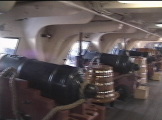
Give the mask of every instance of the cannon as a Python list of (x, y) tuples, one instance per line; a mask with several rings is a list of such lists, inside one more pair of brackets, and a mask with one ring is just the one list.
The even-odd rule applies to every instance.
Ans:
[[(45, 62), (36, 60), (34, 59), (28, 59), (28, 58), (16, 55), (12, 55), (4, 54), (5, 55), (0, 55), (0, 71), (1, 71), (9, 67), (12, 67), (16, 69), (18, 74), (18, 78), (23, 79), (29, 81), (29, 86), (36, 89), (40, 90), (42, 94), (42, 96), (52, 99), (56, 100), (59, 103), (64, 105), (72, 103), (76, 101), (81, 98), (81, 94), (80, 89), (81, 89), (81, 85), (84, 81), (82, 77), (78, 68), (69, 66), (67, 65), (59, 65)], [(91, 97), (89, 96), (94, 97), (97, 93), (97, 88), (93, 85), (87, 84), (89, 85), (85, 86), (83, 91), (84, 95), (82, 96)]]
[(156, 60), (156, 57), (154, 56), (150, 56), (152, 55), (148, 52), (144, 52), (136, 51), (129, 51), (129, 56), (139, 56), (147, 58), (147, 62), (148, 64), (151, 63)]
[(139, 66), (137, 64), (131, 63), (131, 59), (130, 61), (129, 56), (123, 55), (116, 55), (103, 53), (93, 52), (88, 52), (87, 50), (87, 52), (83, 57), (87, 63), (88, 59), (89, 61), (93, 59), (95, 56), (99, 56), (100, 62), (101, 64), (108, 65), (112, 66), (114, 71), (117, 72), (124, 74), (129, 73), (131, 71), (135, 71), (139, 70)]
[(121, 52), (119, 53), (124, 54), (127, 52), (128, 54), (128, 56), (133, 57), (142, 57), (146, 58), (147, 63), (148, 75), (147, 73), (148, 79), (151, 79), (154, 73), (154, 69), (155, 67), (158, 71), (159, 70), (159, 66), (161, 66), (157, 63), (156, 63), (158, 60), (157, 54), (156, 56), (151, 53), (146, 49), (141, 49), (143, 48), (139, 49), (135, 49), (138, 51), (134, 51), (130, 50), (132, 51), (126, 50), (120, 50)]
[[(135, 74), (134, 73), (130, 73), (130, 71), (135, 71), (139, 70), (139, 66), (136, 64), (132, 63), (128, 56), (124, 55), (115, 55), (103, 53), (95, 52), (91, 52), (87, 51), (83, 57), (85, 61), (85, 64), (88, 64), (94, 57), (99, 56), (99, 59), (101, 64), (113, 67), (114, 74), (113, 81), (114, 79), (114, 83), (115, 91), (119, 92), (120, 96), (118, 99), (123, 100), (125, 100), (127, 97), (132, 95), (134, 90), (134, 86), (136, 86), (137, 82), (137, 78)], [(118, 78), (119, 76), (120, 78)], [(121, 74), (121, 77), (120, 76)]]
[(119, 72), (125, 74), (129, 72), (130, 71), (135, 71), (139, 69), (139, 66), (137, 64), (131, 63), (131, 62), (128, 56), (122, 55), (115, 55), (102, 53), (100, 57), (100, 61), (102, 64), (109, 65), (114, 67), (114, 71)]
[(121, 49), (123, 50), (119, 50), (119, 54), (117, 55), (121, 55), (134, 56), (138, 56), (147, 58), (147, 63), (150, 63), (156, 60), (156, 57), (151, 55), (149, 52), (143, 51), (136, 51)]
[(162, 47), (155, 47), (156, 51), (157, 49), (162, 55)]

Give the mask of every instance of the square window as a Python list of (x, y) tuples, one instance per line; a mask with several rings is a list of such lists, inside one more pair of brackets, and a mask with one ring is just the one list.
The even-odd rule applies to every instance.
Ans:
[(16, 51), (19, 40), (18, 38), (0, 38), (0, 53), (9, 54), (13, 55), (14, 53), (15, 55)]
[[(79, 42), (75, 42), (77, 43), (74, 43), (68, 54), (67, 59), (65, 62), (66, 65), (72, 66), (76, 66), (76, 56), (80, 55), (79, 54)], [(81, 55), (84, 55), (90, 44), (90, 41), (82, 41), (82, 51)]]

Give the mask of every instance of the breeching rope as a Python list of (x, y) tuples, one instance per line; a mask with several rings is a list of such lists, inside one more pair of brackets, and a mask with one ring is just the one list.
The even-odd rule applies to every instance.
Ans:
[(18, 120), (20, 116), (19, 115), (17, 107), (17, 96), (16, 92), (17, 94), (16, 89), (15, 82), (15, 78), (17, 75), (16, 69), (12, 68), (14, 67), (11, 67), (7, 68), (0, 73), (0, 80), (4, 78), (3, 77), (11, 76), (9, 78), (9, 85), (11, 93), (11, 98), (12, 102), (11, 100), (12, 104), (11, 102), (12, 106), (12, 110), (13, 114), (17, 120)]
[(86, 80), (84, 80), (84, 81), (81, 85), (80, 91), (81, 95), (80, 97), (83, 99), (80, 99), (77, 101), (71, 104), (66, 105), (58, 106), (52, 109), (42, 120), (49, 120), (59, 111), (71, 109), (76, 107), (80, 105), (81, 104), (82, 104), (87, 100), (82, 98), (84, 98), (83, 91), (85, 87), (89, 82)]
[[(0, 73), (0, 79), (3, 79), (3, 77), (11, 76), (9, 78), (9, 84), (11, 93), (12, 101), (12, 111), (16, 119), (17, 120), (23, 120), (23, 119), (19, 114), (17, 107), (17, 98), (15, 82), (15, 77), (17, 76), (16, 69), (13, 68), (13, 67), (9, 67), (11, 68), (8, 68), (4, 70)], [(47, 114), (42, 120), (50, 120), (58, 111), (70, 109), (74, 108), (81, 104), (85, 102), (85, 99), (79, 99), (79, 100), (71, 104), (59, 106), (55, 107), (48, 113)], [(85, 82), (83, 82), (81, 88), (80, 92), (81, 90), (82, 92), (82, 89), (88, 84)], [(1, 112), (0, 114), (1, 116)]]
[(59, 111), (64, 110), (71, 109), (76, 107), (81, 104), (85, 102), (85, 99), (79, 99), (79, 100), (71, 104), (67, 105), (59, 106), (52, 109), (42, 120), (50, 120), (52, 117), (53, 116)]
[[(12, 101), (12, 110), (14, 115), (16, 119), (17, 120), (23, 120), (19, 114), (17, 107), (17, 98), (15, 82), (15, 77), (17, 76), (16, 69), (15, 69), (12, 67), (6, 69), (0, 73), (0, 79), (3, 79), (3, 77), (11, 76), (9, 78), (9, 84), (11, 93)], [(59, 111), (71, 109), (76, 107), (81, 104), (85, 102), (85, 99), (83, 99), (83, 93), (82, 93), (84, 88), (88, 83), (86, 79), (81, 85), (81, 87), (80, 91), (82, 95), (82, 99), (80, 99), (77, 101), (71, 104), (59, 106), (55, 107), (48, 113), (47, 114), (42, 120), (49, 120)], [(122, 77), (128, 76), (131, 74), (123, 74), (125, 75), (121, 75), (114, 78), (114, 79), (118, 79)], [(90, 66), (92, 66), (92, 64), (96, 58), (94, 58), (91, 63)], [(99, 61), (98, 62), (99, 64)]]

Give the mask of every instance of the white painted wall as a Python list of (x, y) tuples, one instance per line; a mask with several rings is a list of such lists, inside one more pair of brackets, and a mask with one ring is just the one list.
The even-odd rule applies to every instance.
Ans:
[[(134, 47), (144, 47), (145, 45), (145, 43), (143, 43), (145, 42), (141, 43), (139, 41), (147, 41), (156, 40), (159, 38), (152, 36), (147, 36), (147, 34), (139, 31), (137, 31), (133, 33), (129, 32), (131, 33), (119, 33), (113, 34), (115, 33), (106, 34), (102, 37), (103, 41), (101, 45), (102, 51), (105, 53), (107, 53), (111, 51), (115, 45), (119, 43), (120, 41), (121, 43), (121, 39), (131, 39), (129, 40), (133, 42), (129, 42), (127, 45), (127, 49), (132, 49)], [(139, 42), (141, 44), (136, 45)], [(139, 40), (137, 41), (135, 40)], [(137, 42), (134, 42), (135, 41)]]
[(20, 39), (18, 47), (16, 54), (28, 57), (31, 57), (29, 53), (29, 50), (31, 53), (30, 49), (31, 49), (29, 45), (26, 41), (25, 39), (22, 30), (23, 32), (22, 27), (22, 22), (18, 21), (13, 21), (4, 25), (4, 30), (0, 31), (0, 37), (15, 37)]
[[(79, 33), (81, 32), (91, 34), (88, 40), (92, 41), (93, 45), (94, 45), (91, 49), (101, 52), (105, 52), (106, 53), (110, 51), (120, 40), (122, 38), (140, 39), (146, 37), (146, 34), (135, 30), (136, 29), (121, 25), (120, 23), (114, 22), (89, 22), (94, 18), (94, 14), (61, 4), (63, 3), (50, 1), (51, 2), (35, 2), (32, 4), (30, 3), (22, 5), (17, 4), (13, 9), (5, 14), (0, 15), (0, 24), (6, 24), (5, 29), (10, 31), (0, 31), (0, 37), (19, 37), (21, 40), (17, 52), (18, 55), (22, 55), (30, 58), (34, 58), (40, 60), (53, 63), (63, 64), (63, 59), (66, 58), (67, 54), (71, 47), (73, 43), (79, 40)], [(53, 36), (49, 39), (40, 36), (44, 33), (49, 33)], [(28, 18), (21, 21), (15, 21), (15, 20), (24, 18)]]
[[(8, 27), (5, 28), (10, 31), (0, 31), (0, 37), (17, 37), (21, 38), (21, 41), (18, 48), (17, 54), (25, 56), (31, 58), (35, 58), (41, 60), (45, 60), (44, 56), (44, 52), (41, 47), (43, 46), (44, 42), (45, 40), (39, 36), (43, 30), (44, 27), (50, 25), (74, 24), (83, 24), (88, 22), (93, 18), (93, 14), (90, 14), (84, 11), (61, 4), (63, 3), (55, 2), (35, 2), (31, 3), (27, 4), (17, 5), (10, 11), (5, 14), (0, 15), (0, 24), (4, 24)], [(21, 19), (23, 18), (29, 18), (27, 19), (26, 19), (21, 22), (17, 22), (14, 20)]]
[[(44, 54), (44, 58), (50, 60), (48, 61), (52, 63), (63, 64), (59, 62), (61, 61), (65, 58), (66, 54), (63, 55), (63, 52), (61, 56), (60, 53), (60, 52), (68, 48), (64, 48), (67, 46), (71, 46), (67, 49), (69, 50), (71, 48), (72, 44), (71, 42), (66, 43), (69, 39), (69, 37), (74, 36), (78, 36), (80, 32), (86, 33), (90, 33), (91, 35), (89, 39), (90, 40), (94, 39), (93, 40), (93, 43), (99, 42), (100, 37), (104, 34), (107, 33), (115, 31), (120, 30), (119, 25), (120, 27), (120, 24), (115, 22), (111, 22), (105, 23), (99, 22), (97, 23), (92, 23), (82, 24), (64, 25), (59, 25), (47, 26), (48, 31), (50, 31), (50, 35), (51, 33), (53, 37), (45, 44), (45, 47), (48, 54)], [(100, 52), (99, 44), (101, 43), (98, 43), (98, 46), (96, 43), (96, 50), (97, 48)], [(75, 39), (74, 41), (80, 40), (79, 39), (79, 37), (71, 38), (71, 39)], [(65, 47), (62, 46), (66, 45)], [(36, 40), (39, 41), (41, 40)], [(66, 44), (63, 43), (65, 42)]]

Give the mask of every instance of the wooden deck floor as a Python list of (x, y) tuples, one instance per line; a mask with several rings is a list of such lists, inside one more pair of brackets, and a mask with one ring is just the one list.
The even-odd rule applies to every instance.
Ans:
[(107, 110), (106, 116), (106, 120), (162, 120), (162, 81), (149, 81), (148, 85), (150, 88), (149, 98), (146, 100), (142, 100), (131, 98), (123, 102), (124, 101), (117, 101), (115, 102), (115, 106), (114, 108), (108, 107)]

